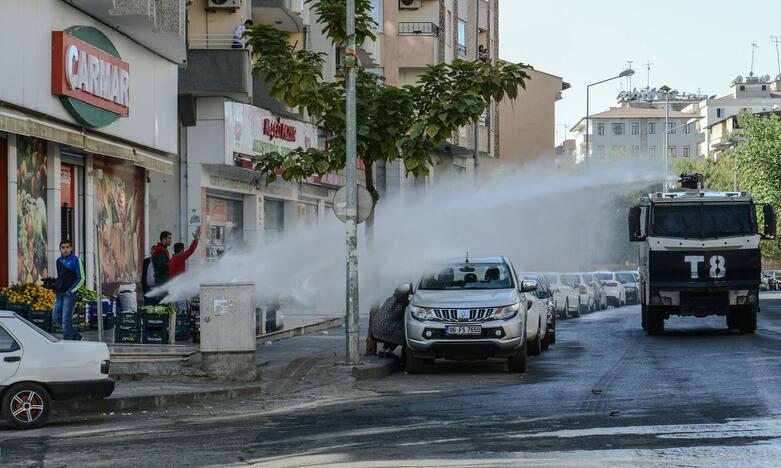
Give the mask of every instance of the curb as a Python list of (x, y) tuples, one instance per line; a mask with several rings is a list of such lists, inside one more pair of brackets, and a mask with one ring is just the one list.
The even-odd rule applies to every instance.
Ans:
[(328, 319), (323, 321), (286, 330), (278, 331), (262, 335), (256, 336), (256, 343), (261, 344), (270, 341), (278, 341), (298, 336), (309, 334), (328, 329), (338, 327), (344, 325), (345, 319), (344, 317), (334, 317), (336, 318)]
[(384, 378), (395, 372), (400, 370), (401, 366), (399, 362), (395, 360), (382, 360), (384, 361), (366, 363), (352, 368), (352, 376), (358, 381), (364, 381)]
[(87, 414), (115, 412), (146, 411), (153, 410), (163, 407), (184, 405), (205, 402), (216, 399), (236, 399), (256, 396), (264, 393), (259, 383), (257, 385), (198, 392), (174, 393), (170, 394), (133, 396), (92, 400), (81, 400), (56, 402), (53, 406), (53, 414), (57, 416), (82, 416)]

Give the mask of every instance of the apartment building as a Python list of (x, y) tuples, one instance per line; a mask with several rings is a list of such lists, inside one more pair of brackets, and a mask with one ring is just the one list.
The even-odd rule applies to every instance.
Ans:
[(750, 75), (746, 77), (738, 76), (732, 81), (730, 94), (720, 97), (713, 96), (690, 105), (684, 111), (697, 114), (701, 119), (700, 127), (703, 134), (703, 139), (698, 149), (698, 155), (713, 157), (725, 150), (733, 147), (736, 143), (731, 137), (736, 124), (736, 116), (742, 111), (748, 111), (759, 114), (773, 113), (781, 110), (781, 74), (772, 81), (769, 74), (761, 77)]
[[(388, 84), (398, 86), (415, 83), (428, 65), (450, 62), (458, 58), (466, 60), (487, 60), (495, 63), (498, 57), (498, 0), (374, 0), (374, 18), (378, 22), (377, 39), (363, 46), (372, 60), (368, 68), (384, 76)], [(442, 150), (433, 155), (434, 163), (430, 176), (416, 179), (407, 176), (401, 163), (379, 164), (377, 168), (377, 187), (389, 193), (405, 193), (405, 187), (430, 184), (440, 179), (465, 176), (472, 173), (475, 142), (475, 126), (466, 126), (460, 130)], [(499, 142), (498, 122), (499, 105), (492, 103), (478, 126), (478, 144), (481, 158), (496, 158)]]

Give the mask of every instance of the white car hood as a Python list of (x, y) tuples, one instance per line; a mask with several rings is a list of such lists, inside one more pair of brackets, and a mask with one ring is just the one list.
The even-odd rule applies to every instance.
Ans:
[(436, 308), (473, 308), (496, 307), (506, 306), (520, 302), (521, 298), (521, 293), (514, 289), (503, 289), (499, 290), (417, 290), (412, 299), (411, 304), (419, 307)]

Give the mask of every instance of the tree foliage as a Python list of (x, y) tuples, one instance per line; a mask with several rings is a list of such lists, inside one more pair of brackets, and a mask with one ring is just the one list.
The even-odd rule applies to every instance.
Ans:
[[(357, 125), (357, 153), (367, 169), (366, 183), (376, 203), (379, 197), (374, 187), (372, 169), (374, 162), (402, 159), (408, 172), (414, 175), (426, 175), (432, 163), (431, 153), (450, 138), (461, 127), (477, 121), (486, 109), (490, 101), (517, 97), (519, 87), (525, 87), (528, 65), (504, 63), (494, 65), (481, 61), (470, 62), (457, 60), (452, 63), (428, 66), (416, 85), (399, 87), (387, 85), (381, 76), (358, 69), (356, 81)], [(345, 82), (341, 73), (334, 82), (323, 82), (324, 54), (294, 49), (285, 33), (266, 25), (256, 25), (245, 33), (254, 54), (253, 73), (262, 75), (267, 83), (270, 95), (314, 120), (329, 135), (325, 150), (299, 148), (286, 154), (269, 153), (255, 159), (256, 169), (273, 181), (279, 169), (284, 180), (295, 180), (341, 170), (345, 165)], [(345, 5), (342, 0), (320, 0), (313, 4), (313, 9), (329, 38), (336, 44), (344, 43)], [(374, 38), (372, 31), (375, 25), (369, 14), (371, 7), (371, 0), (356, 0), (356, 41), (359, 45), (367, 38)]]

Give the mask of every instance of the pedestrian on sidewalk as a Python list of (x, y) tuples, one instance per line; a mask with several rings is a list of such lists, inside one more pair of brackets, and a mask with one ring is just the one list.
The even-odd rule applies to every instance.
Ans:
[(174, 254), (169, 263), (169, 267), (170, 277), (173, 278), (186, 272), (186, 263), (188, 259), (196, 250), (200, 238), (201, 230), (200, 225), (193, 234), (193, 239), (187, 250), (184, 250), (184, 243), (176, 243), (174, 246)]
[(244, 33), (246, 30), (254, 25), (254, 23), (251, 19), (247, 19), (244, 23), (236, 26), (233, 33), (233, 41), (232, 48), (241, 49), (245, 47)]
[(56, 262), (57, 278), (55, 286), (55, 303), (53, 313), (53, 322), (61, 325), (64, 340), (82, 340), (80, 333), (74, 332), (73, 323), (73, 315), (78, 292), (84, 283), (84, 269), (82, 261), (73, 253), (72, 245), (70, 240), (61, 240), (60, 245), (61, 255)]
[[(169, 268), (170, 254), (167, 247), (170, 246), (172, 241), (172, 234), (168, 231), (163, 231), (160, 235), (160, 242), (158, 242), (152, 250), (152, 263), (155, 279), (155, 286), (162, 286), (170, 280), (170, 272)], [(150, 303), (154, 305), (159, 303), (159, 298), (151, 298)]]
[(154, 250), (154, 245), (150, 250), (150, 255), (143, 260), (142, 272), (141, 279), (142, 291), (145, 296), (155, 285), (154, 268), (152, 264), (152, 257)]

